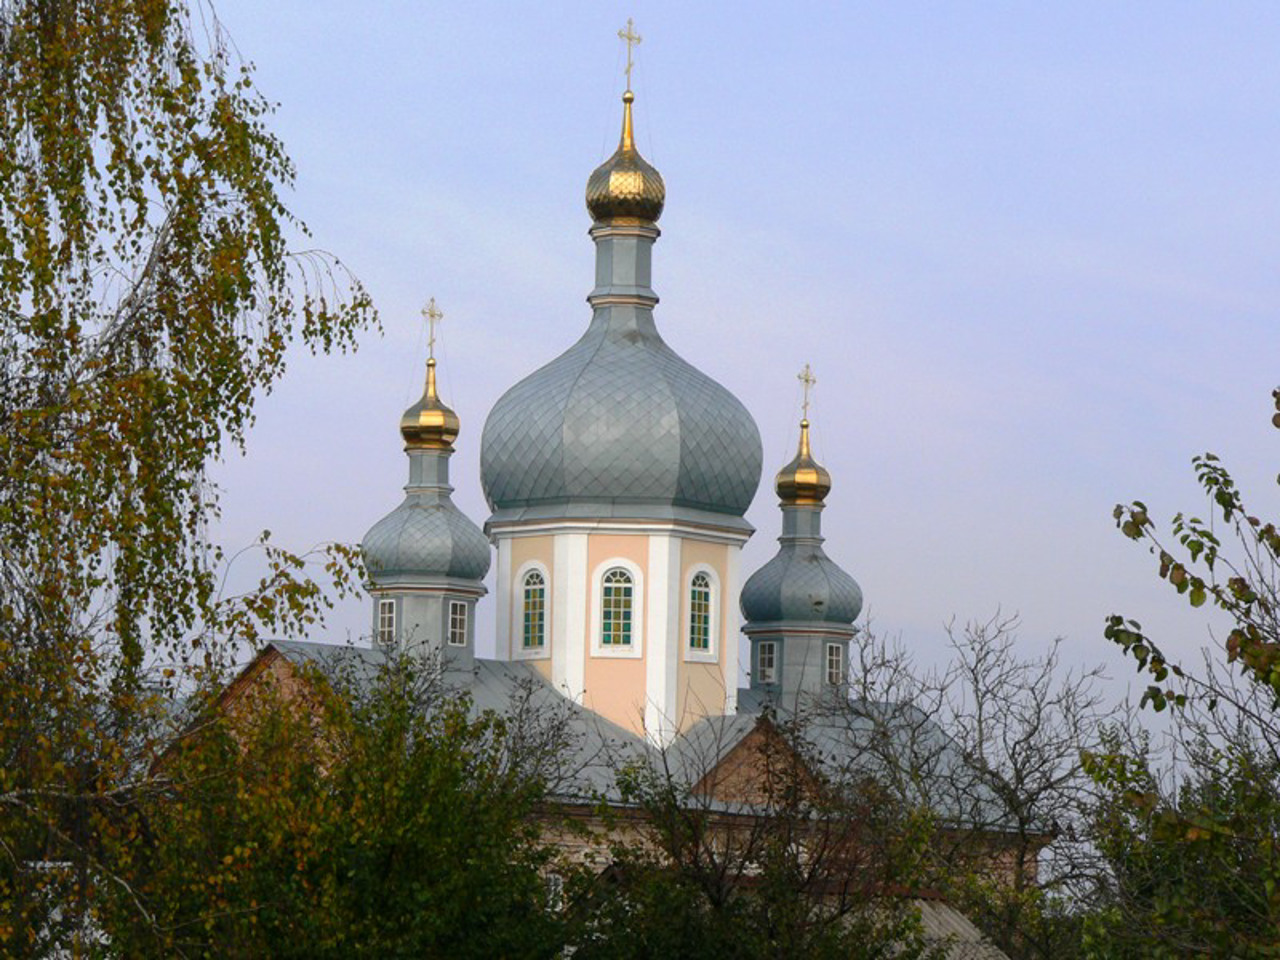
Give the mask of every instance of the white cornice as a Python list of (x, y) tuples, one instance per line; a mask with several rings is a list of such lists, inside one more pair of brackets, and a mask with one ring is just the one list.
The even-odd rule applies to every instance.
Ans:
[(530, 537), (569, 533), (641, 535), (655, 534), (674, 535), (712, 543), (742, 545), (749, 539), (749, 534), (712, 526), (705, 526), (685, 521), (674, 521), (601, 519), (597, 520), (568, 519), (562, 520), (511, 521), (490, 523), (491, 537)]
[(850, 639), (856, 631), (852, 624), (828, 623), (804, 621), (791, 621), (787, 622), (774, 622), (763, 624), (744, 624), (741, 631), (752, 639), (806, 638), (816, 638), (846, 640)]
[(372, 597), (383, 598), (390, 594), (403, 594), (407, 593), (445, 595), (475, 599), (479, 599), (487, 594), (487, 588), (480, 584), (464, 581), (455, 581), (433, 584), (386, 584), (375, 586), (369, 584), (365, 585), (367, 591)]

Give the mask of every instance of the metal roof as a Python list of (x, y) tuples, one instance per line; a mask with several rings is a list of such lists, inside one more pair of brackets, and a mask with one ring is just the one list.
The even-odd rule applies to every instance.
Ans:
[(420, 576), (435, 576), (480, 581), (488, 571), (491, 559), (490, 545), (479, 527), (462, 513), (447, 496), (440, 496), (434, 491), (410, 492), (395, 510), (377, 522), (364, 537), (362, 548), (367, 568), (376, 582), (388, 583), (397, 578)]
[[(556, 795), (567, 801), (601, 798), (619, 802), (616, 774), (627, 764), (641, 763), (669, 773), (676, 782), (692, 788), (731, 752), (765, 718), (794, 744), (819, 775), (834, 782), (850, 782), (869, 777), (878, 779), (899, 795), (929, 808), (951, 825), (999, 831), (1009, 826), (994, 787), (961, 755), (958, 746), (933, 719), (913, 705), (803, 695), (788, 703), (750, 689), (739, 689), (737, 714), (705, 717), (688, 728), (663, 750), (561, 694), (529, 663), (475, 659), (473, 667), (443, 673), (445, 691), (470, 696), (474, 710), (513, 715), (532, 737), (555, 731), (562, 749), (551, 772)], [(360, 685), (370, 685), (389, 661), (381, 649), (274, 640), (271, 644), (291, 660), (339, 670)], [(711, 808), (732, 812), (742, 805), (709, 800)]]
[(850, 624), (857, 618), (863, 603), (862, 592), (855, 580), (826, 555), (820, 544), (811, 541), (789, 542), (784, 540), (777, 554), (748, 578), (741, 592), (741, 609), (746, 620), (752, 624), (782, 622), (818, 622)]
[(748, 410), (726, 389), (679, 357), (660, 337), (648, 307), (611, 305), (598, 307), (587, 331), (570, 349), (508, 390), (489, 413), (482, 438), (481, 479), (496, 520), (529, 508), (572, 504), (575, 516), (617, 516), (619, 504), (649, 506), (662, 504), (741, 518), (754, 497), (761, 476), (762, 450), (758, 429)]

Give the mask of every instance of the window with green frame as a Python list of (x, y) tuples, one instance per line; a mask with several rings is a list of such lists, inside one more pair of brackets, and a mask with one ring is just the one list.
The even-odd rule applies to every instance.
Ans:
[(601, 646), (624, 647), (632, 645), (632, 622), (634, 583), (630, 572), (620, 568), (612, 568), (603, 575), (601, 602)]
[(706, 572), (698, 572), (693, 576), (690, 585), (689, 607), (690, 611), (689, 628), (689, 647), (692, 651), (704, 653), (710, 651), (712, 584)]
[(528, 650), (542, 648), (545, 644), (546, 598), (546, 579), (539, 570), (531, 570), (523, 577), (523, 609), (522, 648)]

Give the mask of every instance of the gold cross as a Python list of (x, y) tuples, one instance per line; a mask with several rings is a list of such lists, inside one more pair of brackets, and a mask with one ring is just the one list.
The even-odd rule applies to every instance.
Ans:
[(429, 331), (428, 345), (429, 347), (429, 357), (434, 360), (434, 347), (436, 340), (436, 329), (437, 325), (443, 318), (444, 314), (437, 307), (433, 296), (427, 306), (423, 309), (422, 314), (428, 323)]
[(810, 365), (806, 363), (801, 373), (797, 375), (797, 379), (803, 384), (803, 399), (802, 406), (804, 418), (807, 419), (810, 405), (810, 392), (817, 382), (816, 378), (813, 376)]
[(634, 32), (633, 18), (628, 18), (626, 28), (618, 30), (618, 37), (627, 43), (627, 65), (625, 70), (627, 79), (627, 91), (631, 90), (631, 77), (634, 64), (632, 57), (633, 47), (642, 42), (642, 37)]

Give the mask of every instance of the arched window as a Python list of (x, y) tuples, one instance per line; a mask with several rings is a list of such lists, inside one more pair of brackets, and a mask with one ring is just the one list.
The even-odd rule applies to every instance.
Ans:
[(541, 571), (535, 569), (528, 572), (523, 579), (522, 649), (533, 650), (541, 649), (545, 644), (546, 606), (546, 580)]
[(630, 647), (632, 643), (632, 630), (634, 581), (627, 570), (615, 567), (608, 570), (603, 576), (601, 600), (601, 623), (600, 642), (603, 647)]
[(692, 652), (707, 653), (711, 648), (711, 621), (712, 585), (709, 576), (704, 572), (698, 571), (690, 582), (689, 605), (689, 647)]

